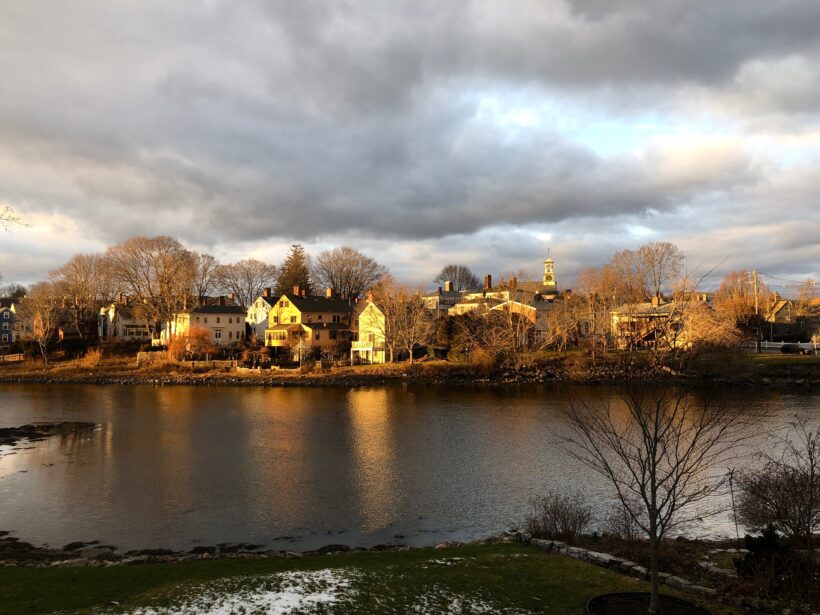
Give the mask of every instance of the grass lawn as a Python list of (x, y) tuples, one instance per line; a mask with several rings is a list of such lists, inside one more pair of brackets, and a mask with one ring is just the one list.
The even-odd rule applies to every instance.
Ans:
[(287, 559), (246, 559), (202, 560), (173, 564), (152, 564), (103, 568), (0, 568), (0, 610), (3, 614), (64, 612), (77, 613), (105, 612), (164, 613), (239, 612), (356, 613), (582, 613), (586, 600), (603, 592), (645, 590), (648, 584), (577, 560), (543, 553), (534, 547), (516, 544), (500, 544), (389, 552), (373, 552)]
[(754, 363), (766, 364), (770, 365), (813, 366), (820, 366), (820, 355), (801, 355), (777, 354), (760, 353), (750, 355)]

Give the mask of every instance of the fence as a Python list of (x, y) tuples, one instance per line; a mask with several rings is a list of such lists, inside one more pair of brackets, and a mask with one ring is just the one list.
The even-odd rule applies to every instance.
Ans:
[[(796, 346), (805, 350), (814, 350), (816, 353), (820, 347), (820, 342), (781, 342), (761, 341), (759, 347), (763, 350), (773, 349), (774, 350), (778, 350), (785, 346)], [(756, 342), (751, 341), (744, 344), (747, 347), (752, 348), (756, 348)]]
[(7, 362), (9, 363), (14, 362), (20, 362), (24, 361), (24, 353), (17, 353), (15, 354), (0, 355), (0, 363)]

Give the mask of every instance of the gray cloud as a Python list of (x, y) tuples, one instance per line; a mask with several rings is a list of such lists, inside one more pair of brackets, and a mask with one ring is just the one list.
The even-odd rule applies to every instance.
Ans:
[[(440, 3), (207, 2), (196, 6), (162, 2), (104, 3), (87, 0), (64, 6), (35, 2), (5, 4), (0, 13), (0, 199), (32, 217), (59, 214), (74, 221), (91, 242), (111, 242), (139, 233), (167, 233), (204, 247), (270, 241), (328, 242), (339, 236), (379, 245), (379, 241), (459, 245), (470, 255), (469, 242), (488, 240), (488, 254), (520, 263), (540, 247), (531, 232), (550, 226), (565, 229), (560, 241), (593, 260), (605, 248), (640, 239), (622, 230), (642, 223), (657, 235), (684, 241), (696, 227), (771, 225), (771, 201), (784, 198), (777, 181), (794, 163), (817, 159), (818, 145), (790, 146), (788, 156), (751, 144), (758, 131), (818, 129), (820, 94), (820, 5), (811, 2), (731, 0), (717, 4), (602, 0)], [(634, 126), (650, 115), (660, 125), (726, 122), (741, 133), (636, 138), (637, 146), (608, 153), (565, 127), (563, 115), (582, 125), (589, 117)], [(818, 223), (811, 172), (795, 177), (779, 214)], [(799, 226), (786, 225), (772, 242), (774, 250), (814, 248)], [(520, 106), (555, 110), (534, 120), (515, 117)], [(626, 234), (616, 240), (588, 229), (602, 224)], [(515, 247), (497, 237), (511, 228), (520, 236)]]

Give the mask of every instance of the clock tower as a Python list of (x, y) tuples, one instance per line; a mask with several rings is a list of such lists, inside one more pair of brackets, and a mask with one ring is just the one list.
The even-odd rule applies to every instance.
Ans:
[(542, 285), (547, 293), (557, 293), (557, 287), (554, 270), (554, 262), (549, 256), (544, 262), (544, 272)]

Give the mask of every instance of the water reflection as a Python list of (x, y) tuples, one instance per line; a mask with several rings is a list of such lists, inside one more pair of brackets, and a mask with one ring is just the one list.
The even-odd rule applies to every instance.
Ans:
[(349, 435), (353, 452), (353, 458), (355, 487), (358, 495), (362, 530), (367, 531), (386, 528), (391, 522), (396, 521), (399, 513), (399, 489), (396, 464), (396, 451), (394, 431), (395, 423), (389, 414), (387, 389), (352, 390), (348, 396), (350, 423)]
[[(311, 548), (332, 542), (367, 544), (396, 541), (429, 545), (445, 538), (467, 539), (495, 532), (521, 519), (530, 497), (549, 488), (577, 488), (587, 493), (604, 512), (612, 499), (607, 484), (557, 446), (553, 435), (561, 428), (560, 412), (573, 397), (593, 401), (613, 395), (601, 388), (524, 387), (511, 389), (386, 387), (348, 390), (318, 389), (56, 386), (0, 386), (0, 426), (19, 425), (33, 421), (90, 420), (101, 426), (94, 434), (56, 437), (0, 454), (0, 529), (13, 530), (23, 539), (57, 546), (73, 540), (97, 539), (125, 548), (169, 547), (176, 548), (227, 541)], [(737, 409), (773, 408), (773, 418), (759, 425), (761, 443), (796, 413), (818, 413), (819, 394), (756, 390), (754, 396), (732, 400)], [(731, 531), (726, 519), (703, 526), (709, 531)], [(700, 389), (696, 394), (707, 400), (722, 391)]]

